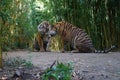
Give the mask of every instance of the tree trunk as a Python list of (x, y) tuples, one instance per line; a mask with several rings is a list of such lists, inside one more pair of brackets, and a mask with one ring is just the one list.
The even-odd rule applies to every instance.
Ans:
[(2, 36), (2, 23), (0, 23), (0, 68), (2, 68), (3, 67), (2, 62), (2, 38), (1, 40)]
[(2, 68), (3, 67), (2, 62), (2, 48), (0, 44), (0, 68)]

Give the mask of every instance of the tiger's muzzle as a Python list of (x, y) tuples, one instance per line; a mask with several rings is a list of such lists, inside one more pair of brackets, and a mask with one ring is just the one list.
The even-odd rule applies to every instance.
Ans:
[(49, 30), (49, 34), (52, 36), (54, 36), (58, 33), (57, 32), (52, 30), (50, 32)]

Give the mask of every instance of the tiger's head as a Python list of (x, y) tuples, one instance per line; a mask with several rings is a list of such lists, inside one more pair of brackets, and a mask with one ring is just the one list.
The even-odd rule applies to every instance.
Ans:
[(50, 29), (51, 27), (50, 32), (51, 36), (55, 36), (58, 32), (63, 32), (60, 30), (63, 30), (63, 26), (62, 28), (63, 24), (62, 23), (64, 22), (58, 22), (53, 25), (51, 25)]
[(44, 21), (40, 23), (37, 28), (38, 28), (38, 32), (42, 33), (40, 34), (45, 34), (49, 32), (50, 28), (50, 26), (49, 22), (45, 21)]

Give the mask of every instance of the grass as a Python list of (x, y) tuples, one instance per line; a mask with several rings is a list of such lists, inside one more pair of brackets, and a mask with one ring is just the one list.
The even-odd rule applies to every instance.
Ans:
[(23, 66), (29, 68), (33, 67), (33, 65), (31, 61), (29, 60), (24, 59), (18, 56), (16, 57), (10, 57), (5, 60), (5, 65), (12, 67), (18, 67)]

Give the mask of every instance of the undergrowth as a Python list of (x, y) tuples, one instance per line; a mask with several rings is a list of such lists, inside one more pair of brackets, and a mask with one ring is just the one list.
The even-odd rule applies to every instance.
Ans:
[(57, 62), (58, 63), (54, 66), (45, 70), (44, 74), (42, 74), (42, 76), (40, 80), (72, 80), (71, 73), (72, 75), (72, 68), (71, 64), (67, 63), (69, 64), (65, 64)]
[(5, 60), (5, 64), (3, 64), (11, 67), (18, 67), (23, 66), (29, 68), (33, 67), (33, 65), (31, 61), (29, 60), (24, 59), (18, 56), (16, 57), (10, 57)]

